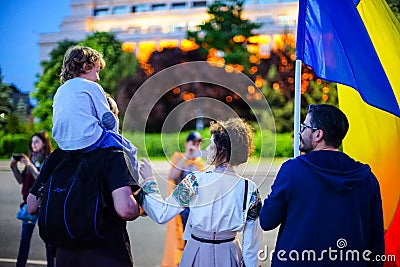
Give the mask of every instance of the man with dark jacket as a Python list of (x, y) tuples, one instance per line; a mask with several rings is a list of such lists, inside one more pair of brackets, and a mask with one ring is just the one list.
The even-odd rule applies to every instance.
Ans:
[(283, 164), (272, 186), (272, 193), (265, 199), (260, 216), (260, 223), (263, 230), (271, 230), (280, 225), (275, 251), (272, 260), (272, 267), (287, 266), (382, 266), (383, 262), (379, 261), (379, 256), (384, 255), (383, 222), (382, 208), (379, 184), (369, 166), (356, 161), (338, 150), (347, 132), (349, 125), (345, 114), (337, 108), (329, 105), (310, 105), (306, 118), (300, 129), (300, 150), (306, 154), (289, 160)]
[[(57, 149), (53, 152), (44, 164), (40, 173), (28, 196), (28, 213), (35, 213), (41, 204), (39, 219), (43, 215), (43, 229), (39, 226), (39, 233), (44, 233), (46, 238), (51, 239), (59, 244), (49, 242), (57, 247), (56, 258), (57, 267), (68, 267), (72, 266), (79, 267), (93, 266), (100, 267), (126, 267), (133, 266), (129, 236), (127, 230), (127, 222), (136, 219), (139, 215), (139, 207), (132, 194), (139, 189), (138, 181), (134, 179), (133, 171), (130, 167), (128, 156), (122, 150), (111, 148), (101, 148), (90, 152), (64, 151)], [(99, 240), (86, 244), (71, 244), (69, 239), (62, 243), (59, 236), (64, 230), (63, 224), (55, 224), (60, 226), (54, 231), (54, 226), (55, 221), (59, 222), (60, 217), (67, 226), (68, 234), (74, 239), (90, 233), (76, 230), (76, 222), (72, 227), (71, 223), (77, 221), (86, 222), (87, 213), (83, 215), (79, 206), (86, 207), (88, 202), (92, 202), (90, 196), (93, 192), (97, 195), (96, 210), (101, 209), (95, 216), (92, 222)], [(63, 192), (69, 192), (61, 210), (62, 216), (53, 217), (48, 214), (48, 209), (58, 203), (59, 197), (54, 197), (56, 193), (63, 194)], [(53, 189), (52, 184), (57, 184), (57, 181), (64, 180), (64, 177), (73, 177), (74, 181), (70, 187), (57, 187)], [(88, 193), (87, 197), (74, 193), (78, 191)], [(43, 185), (48, 188), (46, 194), (42, 192)], [(92, 189), (97, 187), (101, 184), (99, 191)], [(86, 230), (93, 229), (84, 224)], [(69, 169), (76, 172), (71, 176)], [(82, 215), (78, 217), (73, 215), (78, 213)], [(70, 167), (76, 163), (77, 168)], [(53, 207), (51, 215), (55, 212)], [(40, 202), (46, 200), (46, 204)], [(92, 218), (90, 213), (88, 218)], [(49, 225), (53, 225), (51, 229)]]

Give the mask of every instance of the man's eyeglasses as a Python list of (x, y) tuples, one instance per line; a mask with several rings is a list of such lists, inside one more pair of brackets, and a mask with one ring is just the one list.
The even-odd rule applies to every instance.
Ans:
[(300, 132), (303, 133), (306, 128), (308, 128), (314, 130), (318, 130), (318, 128), (313, 127), (306, 125), (302, 123), (301, 125), (300, 123)]

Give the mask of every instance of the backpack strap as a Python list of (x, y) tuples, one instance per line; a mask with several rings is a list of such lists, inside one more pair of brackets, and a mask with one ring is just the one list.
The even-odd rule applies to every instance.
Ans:
[(247, 203), (248, 187), (248, 181), (247, 179), (243, 179), (245, 180), (245, 185), (244, 196), (243, 207), (243, 211), (247, 210), (246, 209)]

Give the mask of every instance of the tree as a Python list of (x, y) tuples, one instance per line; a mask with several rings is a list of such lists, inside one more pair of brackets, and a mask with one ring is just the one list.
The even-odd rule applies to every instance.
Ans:
[(32, 107), (29, 102), (29, 95), (21, 92), (12, 84), (6, 84), (2, 82), (1, 68), (0, 70), (0, 131), (4, 131), (6, 133), (11, 133), (11, 134), (24, 132), (29, 128), (27, 117), (30, 115)]
[[(273, 114), (275, 118), (276, 128), (276, 132), (289, 132), (293, 130), (294, 97), (295, 89), (295, 45), (294, 36), (289, 34), (284, 34), (281, 36), (283, 45), (272, 50), (269, 58), (261, 59), (256, 72), (249, 76), (262, 91), (266, 98), (271, 108)], [(301, 101), (302, 111), (302, 115), (305, 115), (306, 107), (312, 103), (323, 103), (337, 105), (337, 95), (336, 84), (324, 81), (315, 76), (313, 70), (309, 67), (303, 65), (301, 79), (301, 92), (302, 96)]]
[(201, 51), (210, 57), (223, 58), (226, 65), (240, 65), (244, 67), (244, 70), (248, 71), (251, 66), (249, 59), (251, 55), (247, 48), (248, 42), (248, 38), (254, 35), (253, 30), (260, 28), (261, 24), (251, 22), (248, 20), (242, 18), (244, 0), (217, 0), (210, 5), (207, 12), (210, 16), (210, 20), (201, 25), (198, 31), (188, 32), (187, 35), (188, 39), (193, 41), (198, 44)]
[[(133, 128), (135, 124), (142, 119), (146, 121), (146, 132), (160, 132), (164, 122), (167, 117), (178, 105), (197, 97), (209, 97), (224, 103), (234, 110), (240, 117), (250, 120), (255, 120), (254, 115), (249, 112), (249, 108), (245, 101), (227, 88), (213, 84), (201, 82), (192, 82), (173, 88), (160, 98), (153, 108), (148, 117), (141, 118), (142, 114), (138, 114), (129, 121), (125, 118), (125, 122)], [(144, 81), (160, 71), (183, 62), (202, 61), (206, 59), (204, 54), (197, 50), (187, 51), (183, 51), (179, 48), (167, 48), (160, 51), (156, 51), (151, 54), (145, 65), (146, 69), (141, 69), (133, 76), (126, 78), (121, 84), (118, 96), (118, 102), (120, 106), (120, 111), (125, 113), (129, 101), (136, 91)], [(197, 110), (193, 110), (189, 112), (180, 112), (172, 122), (168, 125), (170, 129), (183, 126), (183, 130), (194, 129), (197, 123), (193, 120), (189, 122), (185, 118), (190, 114), (200, 114), (203, 107), (199, 107)], [(169, 77), (173, 80), (185, 75), (195, 75), (190, 71), (195, 71), (189, 67), (186, 71), (182, 71), (170, 70)], [(212, 106), (217, 115), (225, 113), (221, 106)], [(210, 73), (201, 73), (196, 69), (196, 74), (205, 77)], [(205, 118), (205, 124), (208, 124), (210, 120)], [(137, 106), (135, 108), (139, 110), (142, 108)]]
[(0, 79), (0, 130), (3, 130), (7, 122), (7, 116), (12, 113), (12, 97), (11, 99), (12, 90), (10, 86), (6, 84), (3, 84)]
[(51, 132), (52, 126), (52, 110), (53, 98), (55, 94), (57, 89), (61, 84), (59, 75), (61, 71), (61, 67), (63, 62), (64, 55), (67, 49), (72, 46), (76, 45), (76, 42), (65, 40), (58, 43), (57, 47), (50, 52), (50, 60), (41, 62), (41, 66), (43, 70), (42, 74), (38, 76), (39, 81), (35, 83), (36, 91), (31, 93), (32, 97), (37, 98), (37, 106), (34, 108), (33, 113), (34, 117), (38, 119), (38, 121), (35, 127), (40, 130), (40, 128)]
[(390, 7), (391, 9), (394, 13), (397, 19), (400, 21), (400, 1), (398, 0), (386, 0), (386, 1)]
[(36, 98), (38, 103), (33, 112), (34, 116), (40, 121), (35, 125), (38, 129), (44, 129), (51, 132), (52, 126), (52, 110), (53, 98), (59, 86), (61, 85), (59, 77), (64, 56), (68, 48), (75, 45), (80, 45), (92, 47), (101, 53), (106, 63), (106, 68), (100, 74), (100, 83), (103, 87), (105, 91), (116, 95), (119, 81), (131, 74), (133, 74), (136, 68), (136, 60), (132, 55), (122, 51), (122, 43), (115, 39), (114, 35), (110, 33), (101, 32), (97, 32), (87, 37), (87, 38), (79, 43), (72, 41), (66, 40), (59, 42), (57, 47), (50, 53), (50, 60), (41, 63), (43, 73), (38, 76), (38, 81), (36, 84), (36, 91), (31, 94)]

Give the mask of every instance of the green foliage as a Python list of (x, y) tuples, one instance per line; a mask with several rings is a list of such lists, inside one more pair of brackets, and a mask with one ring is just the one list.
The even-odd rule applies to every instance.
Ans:
[[(145, 157), (157, 157), (167, 159), (176, 151), (184, 151), (184, 144), (189, 131), (185, 131), (180, 133), (165, 134), (133, 133), (124, 133), (124, 137), (130, 140), (138, 149), (138, 158)], [(255, 133), (254, 142), (256, 149), (252, 156), (253, 157), (293, 157), (293, 146), (292, 148), (293, 139), (291, 133), (274, 134), (269, 131), (264, 131), (262, 135), (259, 131)], [(21, 153), (27, 153), (29, 148), (30, 138), (33, 132), (29, 132), (16, 134), (6, 134), (0, 130), (0, 156), (7, 157), (16, 152)], [(208, 129), (205, 129), (200, 132), (203, 138), (202, 149), (204, 150), (209, 143), (210, 135)], [(51, 138), (53, 149), (57, 148), (57, 144)]]
[[(170, 134), (162, 133), (163, 134), (155, 133), (141, 133), (137, 132), (133, 133), (128, 132), (123, 134), (125, 138), (129, 140), (137, 147), (138, 151), (138, 157), (162, 157), (169, 158), (176, 151), (184, 151), (184, 144), (187, 136), (190, 131), (183, 131), (179, 133), (168, 133)], [(208, 140), (210, 136), (208, 129), (200, 130), (203, 140)], [(202, 148), (203, 150), (207, 146), (206, 142), (203, 142)]]
[(55, 94), (57, 89), (61, 84), (59, 75), (61, 71), (61, 67), (63, 62), (64, 55), (67, 49), (72, 46), (77, 44), (76, 42), (65, 40), (58, 43), (58, 46), (50, 52), (50, 60), (41, 62), (41, 65), (43, 69), (43, 73), (38, 77), (39, 79), (35, 86), (37, 90), (31, 93), (32, 97), (37, 98), (37, 106), (34, 108), (33, 113), (34, 117), (38, 119), (38, 121), (35, 125), (35, 128), (39, 130), (43, 129), (51, 132), (52, 126), (52, 110), (53, 98)]
[(0, 112), (3, 113), (8, 114), (12, 111), (12, 107), (13, 105), (11, 96), (12, 92), (12, 87), (7, 84), (0, 83)]
[(120, 80), (134, 74), (136, 69), (137, 61), (133, 54), (126, 53), (122, 51), (122, 43), (116, 39), (114, 35), (106, 32), (96, 32), (79, 43), (79, 45), (88, 46), (96, 50), (101, 53), (106, 63), (106, 66), (104, 70), (100, 72), (100, 83), (105, 90), (112, 95), (117, 95), (118, 84)]
[(32, 93), (32, 97), (36, 98), (38, 102), (37, 106), (33, 109), (33, 115), (39, 121), (35, 125), (36, 130), (45, 130), (50, 132), (52, 128), (52, 112), (53, 98), (59, 86), (61, 85), (59, 75), (61, 71), (64, 55), (68, 48), (75, 45), (80, 45), (92, 47), (102, 54), (106, 63), (106, 68), (100, 74), (100, 83), (106, 92), (116, 95), (119, 82), (124, 78), (134, 73), (136, 68), (137, 62), (133, 56), (122, 51), (122, 45), (120, 41), (116, 40), (114, 34), (102, 32), (97, 32), (87, 37), (85, 40), (78, 43), (67, 40), (60, 42), (56, 48), (50, 54), (50, 60), (42, 62), (43, 74), (39, 76), (36, 85), (36, 91)]
[(386, 0), (386, 1), (395, 15), (398, 20), (400, 21), (400, 1), (398, 0)]
[(13, 105), (11, 96), (12, 92), (12, 87), (7, 84), (3, 84), (0, 80), (0, 130), (4, 130), (4, 128), (7, 122), (6, 118), (8, 114), (12, 112)]
[(255, 134), (254, 140), (255, 150), (252, 156), (255, 157), (293, 157), (293, 145), (292, 147), (293, 139), (291, 133), (274, 133), (265, 129), (263, 132), (257, 131)]
[(261, 27), (261, 24), (254, 23), (242, 18), (244, 0), (217, 0), (210, 5), (207, 12), (210, 16), (210, 20), (199, 26), (201, 28), (197, 31), (189, 31), (187, 34), (188, 39), (193, 41), (198, 44), (202, 52), (208, 54), (211, 49), (217, 50), (221, 56), (222, 54), (226, 64), (238, 64), (244, 66), (247, 71), (250, 67), (249, 60), (250, 54), (247, 50), (247, 38), (253, 35), (252, 31)]
[(307, 103), (320, 104), (324, 104), (337, 105), (338, 101), (337, 87), (336, 83), (322, 82), (322, 80), (318, 79), (314, 80), (312, 80), (308, 83), (310, 83), (310, 90), (305, 94), (302, 96), (306, 99)]
[(6, 133), (19, 133), (24, 132), (30, 129), (31, 125), (27, 119), (27, 115), (29, 115), (31, 106), (28, 102), (28, 95), (20, 92), (13, 84), (8, 84), (2, 83), (1, 70), (0, 68), (0, 131), (4, 131)]
[[(257, 72), (254, 76), (264, 80), (261, 90), (266, 98), (274, 116), (276, 131), (280, 133), (293, 131), (294, 119), (294, 110), (295, 74), (294, 37), (290, 35), (282, 35), (283, 46), (272, 51), (269, 59), (262, 59)], [(333, 105), (337, 105), (338, 101), (336, 84), (324, 81), (316, 76), (311, 68), (303, 65), (301, 79), (301, 114), (303, 119), (306, 114), (306, 109), (309, 104), (316, 103), (320, 104), (324, 103)]]
[(293, 157), (294, 152), (293, 149), (293, 137), (292, 133), (282, 133), (280, 134), (276, 134), (276, 148), (275, 157)]
[(12, 153), (23, 153), (27, 154), (30, 142), (30, 137), (27, 137), (27, 134), (8, 134), (1, 136), (0, 142), (0, 146), (2, 149), (2, 155), (11, 156)]
[(6, 124), (4, 128), (5, 133), (20, 133), (21, 129), (20, 126), (20, 122), (18, 118), (15, 114), (10, 113), (10, 114), (7, 115), (6, 120)]
[[(134, 133), (124, 133), (124, 137), (131, 141), (138, 149), (138, 158), (145, 157), (159, 157), (167, 159), (176, 151), (184, 152), (184, 144), (189, 131), (179, 133), (165, 134)], [(254, 144), (256, 148), (252, 156), (255, 157), (293, 157), (293, 146), (292, 148), (293, 139), (291, 133), (275, 134), (269, 131), (264, 131), (262, 135), (259, 131), (255, 133)], [(203, 138), (202, 147), (203, 151), (208, 146), (210, 135), (208, 129), (206, 129), (201, 132)], [(276, 141), (276, 148), (275, 145), (275, 139)]]
[(280, 133), (284, 132), (288, 132), (292, 131), (293, 127), (293, 114), (294, 110), (293, 101), (288, 101), (284, 96), (279, 90), (275, 90), (269, 87), (268, 83), (261, 89), (270, 107), (275, 120), (275, 126), (276, 132)]

